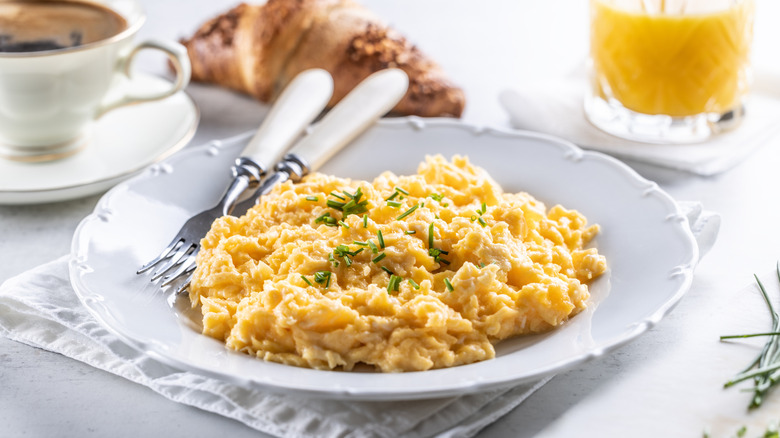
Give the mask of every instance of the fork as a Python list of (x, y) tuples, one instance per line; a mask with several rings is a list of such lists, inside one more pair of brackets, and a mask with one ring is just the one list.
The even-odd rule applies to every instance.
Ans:
[(162, 278), (161, 288), (168, 286), (181, 276), (194, 270), (195, 257), (200, 247), (200, 239), (204, 237), (216, 218), (230, 214), (239, 198), (247, 191), (257, 187), (267, 168), (265, 166), (278, 162), (283, 153), (305, 129), (324, 109), (332, 94), (333, 82), (329, 73), (321, 69), (312, 69), (300, 73), (284, 90), (256, 132), (232, 167), (233, 180), (219, 201), (214, 206), (191, 217), (159, 255), (140, 268), (136, 274), (143, 274), (157, 267), (151, 278), (152, 283)]
[[(247, 199), (236, 205), (233, 215), (241, 215), (254, 205), (260, 197), (267, 194), (277, 185), (289, 180), (296, 182), (311, 171), (316, 170), (341, 149), (394, 107), (406, 93), (408, 86), (408, 77), (401, 69), (385, 69), (374, 73), (359, 84), (323, 117), (321, 121), (313, 126), (309, 134), (299, 140), (275, 167), (275, 173), (265, 179), (260, 187)], [(177, 272), (176, 276), (169, 281), (183, 280), (177, 291), (179, 293), (188, 287), (195, 267)], [(187, 264), (195, 265), (195, 255), (190, 253)]]

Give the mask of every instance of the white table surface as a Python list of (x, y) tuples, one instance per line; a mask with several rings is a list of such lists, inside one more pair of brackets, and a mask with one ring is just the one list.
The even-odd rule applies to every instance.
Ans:
[[(736, 296), (738, 291), (752, 282), (752, 274), (771, 272), (780, 252), (780, 137), (725, 174), (705, 178), (632, 163), (643, 176), (654, 180), (677, 199), (697, 201), (723, 217), (718, 243), (698, 266), (693, 286), (670, 316), (633, 342), (608, 355), (558, 375), (522, 405), (482, 432), (479, 437), (559, 437), (582, 436), (698, 437), (708, 428), (714, 437), (732, 436), (741, 425), (748, 425), (748, 436), (759, 436), (769, 422), (780, 417), (780, 392), (772, 394), (764, 407), (749, 414), (745, 408), (749, 396), (737, 390), (723, 390), (720, 385), (737, 370), (731, 363), (747, 364), (754, 351), (718, 342), (719, 334), (765, 330), (768, 318), (756, 295)], [(443, 65), (454, 80), (465, 88), (468, 104), (463, 120), (478, 125), (508, 127), (508, 118), (498, 103), (497, 94), (506, 88), (563, 75), (582, 63), (587, 51), (587, 0), (510, 0), (483, 2), (460, 0), (364, 0), (367, 5), (400, 30)], [(0, 437), (168, 436), (228, 436), (232, 438), (265, 436), (237, 422), (170, 401), (141, 386), (68, 358), (0, 338)], [(73, 231), (81, 219), (92, 211), (100, 195), (79, 200), (31, 206), (0, 206), (0, 282), (68, 252)], [(191, 86), (188, 90), (201, 109), (202, 119), (192, 145), (254, 128), (268, 108), (235, 93), (205, 86)], [(140, 37), (176, 38), (190, 34), (203, 20), (234, 5), (231, 1), (201, 0), (144, 0), (149, 19)], [(756, 65), (764, 75), (780, 84), (778, 53), (780, 7), (772, 0), (759, 0), (755, 48)], [(138, 64), (142, 70), (164, 73), (163, 60), (143, 55)], [(737, 303), (752, 302), (751, 312), (734, 311)]]

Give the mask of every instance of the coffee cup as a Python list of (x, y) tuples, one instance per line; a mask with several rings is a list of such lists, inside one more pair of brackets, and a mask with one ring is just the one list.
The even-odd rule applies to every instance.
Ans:
[[(145, 21), (143, 10), (137, 0), (105, 0), (99, 3), (80, 0), (0, 0), (0, 156), (19, 161), (50, 161), (74, 154), (88, 145), (92, 125), (107, 112), (123, 106), (167, 98), (182, 89), (189, 83), (191, 69), (185, 48), (176, 42), (152, 39), (134, 44), (133, 39)], [(126, 90), (132, 89), (131, 65), (135, 55), (144, 50), (161, 50), (170, 60), (177, 76), (168, 89), (144, 94), (134, 94)]]

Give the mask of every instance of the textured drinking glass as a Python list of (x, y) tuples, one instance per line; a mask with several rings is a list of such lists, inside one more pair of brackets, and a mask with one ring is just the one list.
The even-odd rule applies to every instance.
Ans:
[(632, 140), (654, 143), (687, 143), (700, 142), (739, 125), (745, 114), (745, 100), (750, 84), (750, 56), (755, 8), (754, 0), (590, 0), (591, 86), (585, 100), (585, 112), (592, 124), (611, 134)]

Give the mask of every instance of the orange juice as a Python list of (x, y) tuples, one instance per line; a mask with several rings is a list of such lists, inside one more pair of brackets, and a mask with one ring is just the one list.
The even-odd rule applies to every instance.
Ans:
[(705, 113), (724, 113), (739, 106), (748, 86), (749, 53), (752, 38), (754, 4), (752, 0), (737, 1), (724, 10), (707, 13), (696, 13), (654, 11), (649, 13), (641, 10), (629, 11), (618, 7), (607, 0), (591, 0), (591, 54), (594, 71), (594, 92), (605, 100), (615, 99), (625, 108), (643, 114), (683, 117)]

